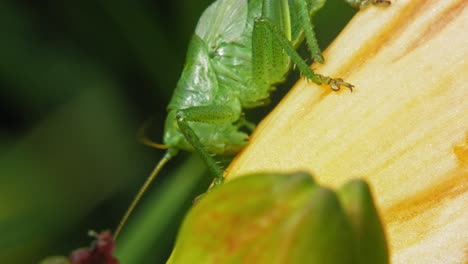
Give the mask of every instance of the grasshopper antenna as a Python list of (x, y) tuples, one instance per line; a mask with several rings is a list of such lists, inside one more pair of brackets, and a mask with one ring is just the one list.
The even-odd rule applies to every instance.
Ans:
[(152, 119), (149, 119), (138, 129), (137, 136), (138, 141), (147, 146), (152, 147), (158, 149), (169, 149), (170, 147), (169, 145), (161, 144), (155, 142), (148, 138), (146, 131), (151, 123), (152, 123)]
[(149, 187), (166, 163), (168, 162), (177, 154), (178, 150), (174, 148), (169, 148), (163, 157), (158, 163), (149, 176), (135, 197), (122, 218), (114, 234), (114, 241), (116, 240), (126, 222), (131, 214), (134, 210), (140, 200)]

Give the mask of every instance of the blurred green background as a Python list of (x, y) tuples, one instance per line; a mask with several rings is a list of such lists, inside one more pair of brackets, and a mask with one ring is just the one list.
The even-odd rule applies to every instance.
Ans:
[[(114, 229), (135, 194), (163, 152), (143, 146), (135, 139), (136, 131), (145, 120), (153, 119), (149, 134), (156, 141), (161, 139), (166, 107), (183, 65), (187, 44), (202, 11), (210, 4), (211, 0), (138, 1), (122, 0), (118, 1), (4, 0), (0, 2), (0, 109), (1, 113), (0, 154), (0, 263), (36, 263), (47, 255), (67, 255), (72, 249), (88, 245), (91, 240), (87, 235), (88, 230)], [(163, 263), (169, 255), (181, 220), (194, 198), (209, 186), (210, 178), (197, 156), (184, 153), (169, 163), (146, 195), (117, 242), (117, 254), (123, 263)], [(330, 0), (315, 20), (317, 34), (322, 49), (328, 45), (355, 12), (340, 0)], [(270, 107), (248, 114), (257, 121), (268, 112)], [(281, 88), (273, 95), (275, 103), (287, 90)], [(291, 75), (289, 83), (295, 82), (299, 76), (295, 73)]]

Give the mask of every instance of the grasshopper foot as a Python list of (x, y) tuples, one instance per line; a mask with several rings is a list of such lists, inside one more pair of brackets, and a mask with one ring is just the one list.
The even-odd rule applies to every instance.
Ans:
[(391, 5), (391, 1), (389, 0), (373, 0), (372, 4), (377, 5), (387, 6)]
[(372, 5), (381, 6), (387, 6), (391, 5), (391, 1), (389, 0), (345, 0), (352, 6), (361, 9), (363, 9), (369, 5), (372, 4)]
[(323, 55), (319, 52), (314, 54), (313, 55), (312, 57), (314, 61), (322, 64), (324, 63), (324, 59)]
[(321, 84), (326, 84), (334, 91), (338, 91), (342, 88), (340, 87), (345, 87), (349, 89), (352, 93), (354, 87), (355, 86), (351, 84), (344, 81), (343, 79), (339, 78), (333, 78), (321, 75), (317, 75), (320, 79)]

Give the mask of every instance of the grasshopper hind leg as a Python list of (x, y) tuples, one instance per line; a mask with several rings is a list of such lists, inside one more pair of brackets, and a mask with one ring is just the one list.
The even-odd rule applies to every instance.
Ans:
[[(257, 75), (257, 80), (266, 80), (271, 71), (264, 69), (266, 63), (263, 61), (265, 56), (260, 56), (256, 54), (255, 50), (260, 50), (263, 43), (259, 40), (264, 39), (272, 39), (273, 43), (273, 50), (283, 49), (285, 52), (300, 71), (305, 78), (312, 81), (317, 84), (327, 84), (332, 90), (337, 91), (341, 89), (342, 86), (352, 90), (354, 86), (346, 82), (339, 78), (334, 78), (314, 73), (314, 72), (300, 56), (290, 42), (278, 28), (267, 18), (262, 17), (256, 19), (254, 23), (253, 41), (254, 71)], [(317, 50), (311, 51), (317, 53)], [(278, 54), (273, 55), (278, 57)]]

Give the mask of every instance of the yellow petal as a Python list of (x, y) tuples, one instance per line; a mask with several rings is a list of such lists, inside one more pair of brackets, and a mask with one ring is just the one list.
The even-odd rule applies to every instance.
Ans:
[(302, 81), (298, 82), (273, 112), (261, 123), (252, 136), (249, 144), (227, 169), (226, 178), (230, 178), (251, 172), (268, 171), (294, 171), (302, 168), (314, 173), (319, 183), (335, 187), (354, 177), (366, 178), (371, 184), (387, 229), (393, 263), (468, 263), (468, 28), (468, 0), (394, 0), (389, 8), (370, 7), (359, 13), (325, 52), (326, 64), (312, 66), (319, 73), (343, 78), (357, 87), (352, 93), (347, 90), (335, 93), (326, 88)]

